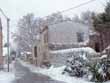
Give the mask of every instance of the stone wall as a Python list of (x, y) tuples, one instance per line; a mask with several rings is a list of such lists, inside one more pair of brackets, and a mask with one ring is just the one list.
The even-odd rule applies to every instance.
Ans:
[[(32, 51), (33, 55), (33, 63), (37, 65), (38, 66), (47, 65), (49, 62), (49, 58), (48, 45), (48, 27), (44, 27), (44, 29), (42, 29), (39, 35), (40, 37), (38, 41), (35, 42), (38, 42), (34, 45), (33, 49), (33, 53)], [(36, 50), (35, 48), (36, 46)], [(36, 52), (36, 53), (35, 54), (35, 52)]]

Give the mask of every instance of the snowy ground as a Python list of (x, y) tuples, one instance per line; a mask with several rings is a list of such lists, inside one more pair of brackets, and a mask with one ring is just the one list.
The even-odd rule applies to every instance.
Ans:
[(14, 62), (13, 61), (10, 65), (10, 72), (7, 72), (7, 64), (4, 65), (4, 70), (2, 71), (0, 71), (0, 83), (12, 83), (12, 82), (15, 78), (14, 72), (13, 69), (14, 69), (13, 66)]
[(94, 83), (92, 82), (87, 81), (84, 79), (73, 77), (71, 77), (67, 75), (62, 75), (62, 72), (65, 67), (66, 66), (58, 67), (56, 68), (52, 67), (48, 69), (44, 69), (35, 67), (34, 65), (29, 65), (31, 64), (27, 63), (20, 61), (22, 64), (23, 65), (29, 68), (32, 72), (39, 73), (46, 75), (50, 77), (55, 80), (67, 82), (65, 83)]
[[(0, 83), (13, 83), (11, 82), (15, 79), (14, 72), (12, 72), (13, 67), (13, 63), (11, 63), (10, 66), (10, 72), (7, 72), (7, 64), (4, 64), (4, 70), (2, 71), (0, 71)], [(3, 48), (3, 56), (6, 56), (7, 49), (5, 48)]]
[[(65, 67), (66, 66), (54, 67), (52, 66), (51, 68), (47, 69), (35, 67), (35, 66), (28, 63), (23, 63), (25, 62), (20, 61), (22, 64), (23, 65), (29, 68), (32, 72), (36, 73), (40, 73), (48, 76), (55, 80), (67, 82), (65, 83), (94, 83), (89, 81), (88, 80), (83, 78), (71, 77), (68, 75), (67, 74), (63, 75), (62, 73)], [(81, 51), (88, 52), (90, 54), (96, 54), (96, 53), (93, 49), (88, 47), (83, 47), (85, 48), (76, 48), (68, 49), (53, 51), (50, 52), (56, 54), (61, 54), (68, 53), (73, 52), (71, 53), (79, 51), (80, 53)], [(110, 82), (106, 82), (106, 83), (110, 83)]]
[[(68, 76), (70, 75), (62, 75), (62, 72), (65, 67), (66, 66), (59, 67), (55, 67), (57, 68), (52, 67), (48, 69), (44, 69), (36, 67), (35, 66), (25, 62), (21, 61), (19, 61), (23, 64), (21, 65), (28, 67), (32, 72), (37, 73), (42, 73), (40, 74), (46, 75), (50, 77), (55, 80), (62, 81), (68, 83), (93, 83), (95, 82), (90, 82), (85, 79), (81, 78), (73, 77)], [(110, 83), (110, 81), (106, 82), (104, 83)]]
[(15, 78), (13, 73), (12, 72), (8, 72), (0, 71), (0, 83), (11, 83), (14, 79)]

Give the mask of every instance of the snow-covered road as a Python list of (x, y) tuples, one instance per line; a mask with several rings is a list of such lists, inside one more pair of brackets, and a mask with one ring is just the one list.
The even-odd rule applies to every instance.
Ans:
[(19, 61), (17, 61), (16, 60), (15, 65), (14, 69), (15, 67), (15, 72), (16, 80), (13, 81), (13, 83), (65, 83), (63, 82), (54, 80), (49, 77), (48, 76), (37, 73), (31, 72), (28, 67), (23, 66)]
[[(24, 66), (29, 68), (31, 72), (37, 73), (41, 73), (42, 74), (50, 77), (51, 78), (55, 80), (62, 81), (66, 83), (93, 83), (95, 82), (91, 82), (85, 79), (81, 78), (73, 77), (68, 76), (70, 75), (63, 75), (62, 72), (65, 67), (66, 66), (56, 67), (52, 67), (48, 69), (45, 69), (39, 68), (31, 64), (21, 61), (19, 61), (23, 64), (21, 65), (25, 65)], [(104, 83), (110, 83), (110, 81), (106, 82)], [(61, 82), (60, 81), (60, 83), (61, 83)]]

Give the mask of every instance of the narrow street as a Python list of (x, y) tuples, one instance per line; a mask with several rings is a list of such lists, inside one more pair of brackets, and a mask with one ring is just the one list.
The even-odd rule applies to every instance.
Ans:
[(63, 83), (65, 82), (61, 82), (53, 80), (47, 76), (41, 75), (42, 74), (38, 74), (31, 72), (27, 67), (21, 66), (23, 65), (19, 63), (21, 62), (17, 61), (15, 63), (15, 72), (16, 80), (13, 81), (13, 83)]

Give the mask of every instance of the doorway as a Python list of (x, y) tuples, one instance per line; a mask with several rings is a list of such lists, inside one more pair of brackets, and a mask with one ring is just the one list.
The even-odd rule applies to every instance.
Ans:
[(37, 46), (35, 46), (34, 49), (34, 57), (37, 57)]
[(98, 42), (96, 42), (95, 45), (95, 50), (96, 52), (100, 52), (100, 46)]
[(37, 64), (37, 46), (35, 46), (34, 49), (34, 54), (35, 60), (35, 64)]

